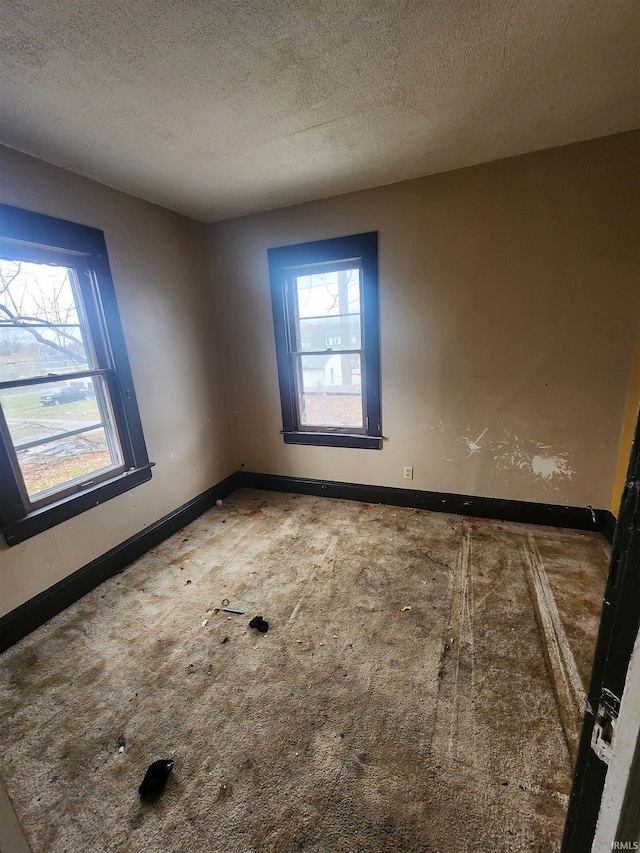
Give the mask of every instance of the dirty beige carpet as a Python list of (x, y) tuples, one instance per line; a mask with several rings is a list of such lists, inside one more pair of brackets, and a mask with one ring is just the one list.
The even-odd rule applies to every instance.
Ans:
[[(607, 545), (600, 535), (493, 522), (353, 502), (240, 490), (0, 657), (1, 774), (34, 853), (163, 853), (211, 851), (218, 853), (413, 851), (443, 853), (558, 850), (570, 785), (571, 708), (559, 714), (557, 696), (573, 690), (577, 702), (589, 671), (607, 565)], [(154, 805), (141, 804), (136, 791), (149, 762), (166, 756), (176, 764), (162, 798)], [(561, 632), (564, 663), (545, 652), (550, 629)], [(247, 628), (249, 618), (261, 613), (271, 624), (265, 636)], [(224, 598), (247, 615), (217, 613)]]

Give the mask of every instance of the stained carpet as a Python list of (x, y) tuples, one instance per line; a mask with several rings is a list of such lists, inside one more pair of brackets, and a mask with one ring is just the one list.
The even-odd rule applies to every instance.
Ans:
[[(240, 490), (0, 656), (0, 728), (2, 776), (33, 853), (166, 853), (210, 851), (217, 853), (378, 853), (398, 850), (443, 853), (559, 850), (571, 778), (579, 704), (589, 674), (607, 568), (608, 546), (599, 534), (536, 527), (337, 500)], [(166, 757), (176, 761), (165, 790), (154, 804), (141, 803), (137, 790), (149, 762)], [(265, 635), (248, 628), (249, 619), (260, 613), (270, 624)], [(246, 614), (224, 614), (222, 600)]]

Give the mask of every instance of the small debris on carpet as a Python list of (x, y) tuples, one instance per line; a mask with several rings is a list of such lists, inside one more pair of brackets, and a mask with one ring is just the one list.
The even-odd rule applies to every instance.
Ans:
[(148, 768), (144, 778), (139, 787), (139, 794), (142, 800), (153, 800), (161, 793), (168, 779), (175, 762), (170, 759), (164, 759), (153, 762)]
[(256, 615), (249, 623), (249, 628), (255, 629), (262, 633), (266, 633), (269, 627), (269, 623), (260, 615)]

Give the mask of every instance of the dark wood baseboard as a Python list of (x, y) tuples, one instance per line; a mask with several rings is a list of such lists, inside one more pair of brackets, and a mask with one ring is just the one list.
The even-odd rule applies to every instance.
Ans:
[(216, 500), (224, 498), (238, 487), (238, 477), (235, 473), (112, 549), (0, 618), (0, 653), (42, 625), (110, 577), (121, 571), (128, 565), (171, 535), (188, 524), (214, 505)]
[(242, 487), (346, 499), (364, 502), (408, 507), (433, 511), (453, 513), (468, 516), (601, 532), (612, 542), (615, 518), (608, 510), (547, 504), (380, 486), (348, 483), (239, 471), (237, 486)]
[(209, 509), (215, 502), (242, 487), (346, 499), (369, 503), (385, 504), (478, 517), (602, 532), (612, 542), (616, 518), (607, 510), (544, 504), (388, 487), (357, 484), (238, 471), (219, 483), (23, 604), (0, 619), (0, 652), (4, 651), (80, 598)]

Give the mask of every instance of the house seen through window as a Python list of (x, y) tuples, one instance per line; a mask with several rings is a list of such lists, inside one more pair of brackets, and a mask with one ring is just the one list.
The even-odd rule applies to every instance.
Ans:
[(379, 361), (377, 285), (377, 235), (373, 233), (269, 250), (269, 257), (285, 442), (291, 443), (324, 444), (355, 447), (380, 447)]
[(295, 323), (298, 346), (294, 352), (299, 386), (300, 425), (304, 427), (363, 427), (361, 324), (360, 301), (361, 274), (359, 266), (352, 262), (347, 269), (328, 265), (319, 271), (302, 270), (300, 274), (292, 272)]

